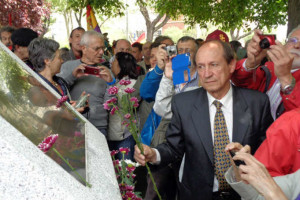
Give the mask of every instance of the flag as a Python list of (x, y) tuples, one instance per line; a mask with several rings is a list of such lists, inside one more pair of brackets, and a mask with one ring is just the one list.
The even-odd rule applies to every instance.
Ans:
[(146, 42), (146, 37), (144, 36), (146, 36), (144, 31), (135, 42), (144, 43)]
[(98, 25), (97, 21), (94, 14), (92, 7), (89, 5), (87, 5), (87, 11), (86, 15), (87, 19), (87, 30), (94, 30), (100, 33), (102, 33), (99, 26)]

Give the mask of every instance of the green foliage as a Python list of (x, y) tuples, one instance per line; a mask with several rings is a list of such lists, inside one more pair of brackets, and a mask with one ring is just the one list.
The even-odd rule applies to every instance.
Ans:
[(250, 23), (254, 23), (258, 25), (259, 28), (267, 27), (269, 29), (277, 26), (281, 24), (286, 24), (287, 20), (287, 6), (288, 0), (157, 0), (155, 7), (156, 10), (161, 13), (168, 13), (173, 19), (183, 14), (187, 23), (191, 25), (199, 23), (201, 28), (206, 28), (208, 22), (209, 22), (225, 31), (229, 31), (231, 29), (243, 29), (249, 31), (250, 29)]
[(79, 12), (80, 10), (81, 9), (86, 8), (87, 5), (90, 4), (96, 13), (100, 13), (102, 15), (110, 17), (123, 16), (124, 14), (124, 4), (122, 1), (118, 0), (68, 0), (67, 3), (67, 9), (71, 9), (76, 12)]
[(178, 40), (179, 39), (183, 36), (190, 36), (196, 38), (197, 36), (196, 30), (193, 28), (188, 29), (184, 29), (182, 30), (175, 26), (171, 26), (173, 27), (170, 27), (165, 30), (164, 29), (163, 35), (165, 35), (171, 37), (174, 42), (176, 43)]

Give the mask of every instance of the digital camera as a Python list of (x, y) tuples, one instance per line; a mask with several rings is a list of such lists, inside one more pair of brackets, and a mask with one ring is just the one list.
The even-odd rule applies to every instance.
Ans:
[(260, 48), (262, 49), (266, 49), (273, 45), (275, 45), (276, 35), (272, 34), (268, 34), (270, 35), (261, 35), (259, 36), (261, 40), (259, 43)]
[(173, 46), (167, 46), (163, 48), (167, 51), (167, 52), (170, 58), (172, 55), (177, 55), (177, 49), (175, 45)]

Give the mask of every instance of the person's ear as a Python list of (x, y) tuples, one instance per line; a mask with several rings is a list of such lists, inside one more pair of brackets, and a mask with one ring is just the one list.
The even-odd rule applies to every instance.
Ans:
[(45, 66), (48, 66), (50, 64), (51, 60), (47, 58), (45, 59), (44, 60)]
[(233, 73), (235, 71), (236, 65), (236, 59), (232, 59), (232, 60), (229, 64), (230, 69), (230, 73)]
[(82, 52), (85, 53), (87, 49), (87, 46), (83, 45), (81, 47)]
[(14, 51), (18, 51), (20, 47), (19, 45), (14, 45)]

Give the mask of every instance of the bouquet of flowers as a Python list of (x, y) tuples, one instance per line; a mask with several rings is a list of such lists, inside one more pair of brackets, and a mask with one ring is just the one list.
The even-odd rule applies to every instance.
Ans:
[[(143, 200), (139, 197), (141, 196), (140, 192), (135, 192), (134, 190), (135, 186), (134, 180), (135, 176), (134, 172), (135, 168), (139, 165), (136, 163), (134, 163), (130, 160), (125, 160), (124, 157), (125, 154), (128, 154), (129, 150), (128, 148), (123, 148), (123, 147), (118, 150), (115, 150), (111, 151), (111, 155), (113, 160), (113, 164), (115, 169), (115, 171), (119, 185), (120, 190), (121, 194), (123, 200)], [(115, 155), (120, 152), (121, 154), (122, 152), (123, 157), (121, 161), (115, 159)]]
[[(143, 150), (142, 146), (141, 137), (139, 133), (139, 129), (137, 123), (137, 108), (139, 105), (138, 100), (136, 97), (132, 97), (132, 93), (135, 92), (135, 88), (126, 88), (127, 85), (131, 84), (131, 80), (122, 80), (119, 82), (120, 88), (114, 86), (108, 89), (109, 94), (117, 96), (110, 99), (103, 104), (104, 108), (104, 109), (109, 110), (111, 115), (113, 115), (117, 114), (122, 120), (122, 125), (126, 126), (133, 137), (136, 143), (136, 144), (143, 154)], [(154, 190), (155, 190), (160, 200), (161, 198), (149, 167), (147, 163), (146, 162), (146, 167), (151, 180), (154, 186)], [(121, 104), (121, 108), (117, 106), (118, 100)], [(119, 91), (121, 90), (122, 92)], [(118, 94), (121, 93), (123, 94)]]

